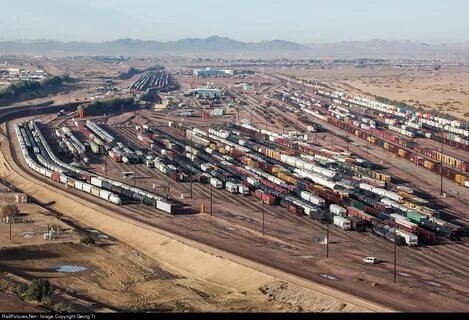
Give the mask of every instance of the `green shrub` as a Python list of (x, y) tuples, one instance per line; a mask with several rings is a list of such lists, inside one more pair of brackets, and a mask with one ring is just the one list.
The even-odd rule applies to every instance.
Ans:
[(49, 281), (44, 279), (40, 279), (36, 278), (37, 279), (33, 279), (32, 283), (28, 286), (28, 288), (24, 294), (25, 298), (31, 300), (39, 301), (43, 301), (45, 299), (50, 298), (55, 290), (55, 289)]
[(94, 238), (90, 236), (84, 236), (80, 239), (80, 243), (82, 244), (89, 245), (95, 245), (96, 242)]

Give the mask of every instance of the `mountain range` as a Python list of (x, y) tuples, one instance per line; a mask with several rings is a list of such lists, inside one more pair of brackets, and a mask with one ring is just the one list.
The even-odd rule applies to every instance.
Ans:
[(256, 42), (244, 42), (218, 36), (212, 36), (204, 39), (192, 38), (164, 42), (130, 39), (122, 39), (97, 43), (93, 42), (63, 42), (51, 40), (40, 40), (0, 42), (0, 54), (32, 55), (49, 56), (96, 56), (100, 55), (123, 56), (180, 56), (205, 57), (256, 58), (292, 57), (301, 58), (403, 58), (454, 59), (461, 60), (469, 59), (469, 43), (436, 44), (429, 44), (417, 41), (399, 40), (391, 41), (378, 39), (367, 41), (349, 41), (320, 44), (303, 44), (282, 40), (276, 40)]

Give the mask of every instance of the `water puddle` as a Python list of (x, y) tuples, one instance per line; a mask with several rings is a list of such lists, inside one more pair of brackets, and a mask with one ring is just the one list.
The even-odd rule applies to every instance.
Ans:
[(231, 227), (227, 227), (225, 228), (231, 231), (235, 231), (238, 229)]
[(87, 270), (87, 268), (83, 266), (75, 265), (62, 265), (54, 269), (58, 272), (67, 273), (72, 273), (81, 272)]
[(321, 278), (322, 277), (329, 280), (335, 280), (333, 281), (337, 280), (337, 278), (333, 276), (325, 274), (321, 274)]
[(432, 286), (437, 287), (442, 287), (443, 285), (439, 283), (432, 281), (422, 281), (425, 283)]
[(100, 231), (93, 229), (87, 229), (88, 232), (96, 234), (97, 236), (103, 239), (109, 239), (109, 236), (106, 235), (101, 233)]

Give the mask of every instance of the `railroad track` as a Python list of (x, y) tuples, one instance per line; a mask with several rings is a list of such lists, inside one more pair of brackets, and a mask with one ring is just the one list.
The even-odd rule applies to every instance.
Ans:
[[(131, 207), (118, 207), (95, 198), (91, 197), (90, 201), (98, 205), (118, 213), (123, 216), (128, 217), (140, 222), (149, 224), (170, 232), (186, 236), (185, 232), (180, 228), (169, 228), (159, 223), (148, 221), (151, 216), (165, 216), (167, 215), (158, 210), (142, 205), (136, 205), (135, 208)], [(357, 240), (361, 245), (372, 244), (388, 252), (392, 252), (392, 244), (386, 243), (384, 239), (380, 239), (376, 237), (365, 236), (354, 232), (344, 232), (331, 226), (331, 235), (335, 235), (343, 237), (347, 239)], [(443, 267), (447, 267), (450, 262), (452, 267), (447, 269), (455, 270), (453, 265), (458, 265), (459, 259), (454, 259), (443, 261), (439, 258), (425, 259), (421, 257), (417, 251), (413, 252), (411, 248), (400, 248), (400, 254), (428, 265), (437, 265)], [(234, 231), (230, 230), (230, 232), (223, 230), (221, 231), (214, 227), (207, 225), (207, 229), (223, 238), (235, 238), (253, 245), (257, 244), (256, 240), (247, 239), (243, 236)], [(30, 171), (21, 164), (15, 151), (12, 144), (10, 144), (10, 150), (14, 160), (24, 172), (29, 172), (39, 180), (47, 184), (54, 184), (58, 187), (61, 185), (50, 181), (50, 180)], [(82, 197), (84, 195), (80, 191), (68, 190), (66, 191)], [(225, 250), (227, 249), (223, 245), (216, 243), (211, 243), (214, 247)], [(279, 269), (295, 274), (295, 270), (280, 266)], [(190, 221), (184, 223), (184, 227), (193, 228)], [(297, 217), (296, 219), (302, 221), (307, 217)], [(179, 223), (181, 219), (170, 217)], [(215, 218), (215, 224), (218, 224), (216, 220)], [(289, 238), (285, 240), (291, 241)], [(307, 223), (314, 223), (312, 221)], [(143, 218), (142, 213), (145, 215)]]

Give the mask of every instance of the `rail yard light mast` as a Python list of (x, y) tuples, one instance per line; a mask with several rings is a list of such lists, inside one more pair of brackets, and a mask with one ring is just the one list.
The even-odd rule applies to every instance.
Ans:
[(105, 168), (104, 166), (105, 170), (105, 174), (107, 177), (107, 166), (108, 168), (107, 161), (107, 155), (104, 156), (105, 164)]
[(193, 197), (193, 178), (192, 174), (193, 176), (192, 170), (190, 170), (190, 199), (194, 198)]
[(264, 237), (265, 233), (265, 212), (264, 203), (261, 199), (262, 213), (262, 234)]
[(327, 214), (326, 217), (326, 226), (327, 224), (326, 231), (326, 258), (330, 257), (329, 256), (329, 218)]
[(396, 229), (397, 231), (397, 226), (396, 219), (394, 219), (394, 283), (396, 283), (397, 277), (397, 234)]
[(169, 176), (168, 177), (168, 197), (171, 197), (171, 180)]
[(212, 193), (213, 187), (211, 183), (210, 184), (210, 216), (213, 216), (213, 191)]
[(443, 132), (443, 128), (441, 131), (442, 135), (441, 136), (441, 153), (440, 170), (440, 196), (443, 196), (443, 155), (444, 143)]

